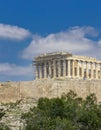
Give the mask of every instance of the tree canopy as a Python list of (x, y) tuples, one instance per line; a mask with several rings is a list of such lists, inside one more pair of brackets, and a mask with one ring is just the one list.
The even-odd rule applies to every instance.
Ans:
[(50, 99), (46, 98), (41, 98), (38, 100), (37, 107), (35, 107), (28, 112), (22, 115), (22, 118), (26, 121), (25, 130), (101, 130), (101, 104), (97, 102), (96, 96), (93, 94), (88, 95), (84, 101), (81, 97), (77, 97), (77, 95), (72, 91), (71, 91), (67, 94), (63, 94), (60, 99), (59, 97)]

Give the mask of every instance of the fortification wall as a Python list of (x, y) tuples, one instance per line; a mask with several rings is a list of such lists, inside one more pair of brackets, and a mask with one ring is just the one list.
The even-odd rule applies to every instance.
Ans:
[(72, 90), (78, 94), (78, 96), (80, 96), (84, 98), (91, 93), (95, 93), (97, 97), (98, 101), (100, 101), (101, 103), (101, 81), (95, 80), (77, 80), (72, 79), (64, 80), (55, 80), (50, 79), (46, 80), (39, 80), (33, 81), (15, 82), (4, 82), (0, 83), (0, 102), (16, 102), (18, 100), (25, 98), (33, 98), (38, 99), (40, 97), (47, 97), (51, 98), (54, 97), (61, 96), (62, 93), (66, 93), (70, 91), (68, 90)]
[(20, 96), (19, 87), (19, 82), (3, 82), (1, 83), (0, 84), (0, 102), (14, 102), (18, 100), (19, 100)]

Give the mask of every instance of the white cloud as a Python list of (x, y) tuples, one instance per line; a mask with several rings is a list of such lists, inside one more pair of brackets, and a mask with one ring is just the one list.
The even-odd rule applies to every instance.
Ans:
[(32, 65), (26, 66), (18, 66), (14, 64), (4, 63), (0, 63), (0, 77), (1, 75), (4, 76), (2, 75), (6, 76), (10, 76), (8, 77), (13, 76), (32, 76), (33, 72)]
[[(94, 28), (89, 26), (87, 27), (74, 27), (67, 30), (68, 31), (61, 32), (54, 34), (49, 34), (48, 36), (44, 37), (38, 37), (33, 39), (33, 40), (28, 47), (23, 50), (22, 54), (22, 58), (27, 59), (31, 59), (31, 61), (33, 57), (42, 53), (46, 52), (63, 51), (67, 51), (72, 52), (77, 54), (86, 55), (97, 57), (101, 51), (101, 48), (99, 46), (101, 42), (99, 42), (99, 43), (95, 41), (90, 38), (88, 38), (89, 36), (92, 37), (96, 37), (98, 34)], [(101, 56), (100, 57), (101, 59)]]
[(31, 35), (29, 31), (23, 28), (21, 28), (17, 26), (13, 26), (5, 24), (0, 24), (0, 38), (7, 39), (18, 40), (22, 40), (27, 37)]

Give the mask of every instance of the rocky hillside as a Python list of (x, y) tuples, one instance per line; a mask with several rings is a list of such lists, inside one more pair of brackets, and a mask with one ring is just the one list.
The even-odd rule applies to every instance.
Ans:
[(35, 107), (33, 106), (37, 106), (36, 105), (37, 100), (33, 98), (29, 98), (25, 99), (18, 101), (15, 103), (2, 104), (1, 102), (0, 107), (0, 111), (3, 111), (5, 113), (3, 117), (1, 118), (0, 123), (5, 125), (7, 126), (12, 130), (22, 130), (24, 125), (25, 125), (24, 120), (21, 119), (22, 112), (23, 113), (25, 113), (29, 111), (29, 109)]

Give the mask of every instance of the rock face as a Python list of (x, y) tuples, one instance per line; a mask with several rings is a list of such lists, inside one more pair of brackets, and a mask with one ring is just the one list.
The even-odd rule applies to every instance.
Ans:
[(0, 109), (3, 109), (5, 112), (5, 114), (2, 118), (0, 122), (1, 123), (5, 124), (6, 125), (12, 130), (19, 130), (23, 129), (25, 122), (24, 124), (24, 120), (21, 119), (22, 112), (23, 113), (24, 113), (28, 112), (30, 108), (33, 108), (36, 104), (36, 100), (31, 98), (27, 99), (24, 99), (20, 101), (15, 103), (3, 104), (0, 105)]
[(33, 81), (17, 82), (6, 82), (0, 83), (0, 102), (6, 103), (9, 102), (15, 102), (23, 99), (24, 98), (33, 98), (37, 100), (40, 97), (46, 97), (50, 98), (54, 97), (61, 96), (62, 93), (68, 93), (70, 89), (71, 90), (72, 90), (76, 93), (81, 97), (84, 98), (91, 93), (95, 93), (98, 100), (99, 101), (101, 102), (101, 80), (79, 80), (69, 79), (63, 80), (65, 79), (56, 80), (49, 79), (45, 80), (37, 80)]

